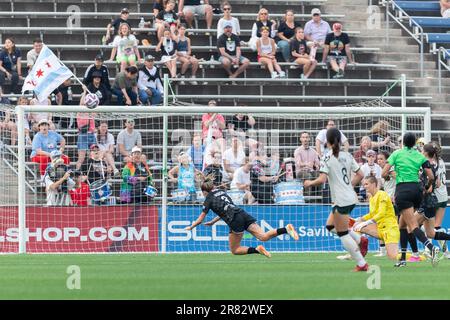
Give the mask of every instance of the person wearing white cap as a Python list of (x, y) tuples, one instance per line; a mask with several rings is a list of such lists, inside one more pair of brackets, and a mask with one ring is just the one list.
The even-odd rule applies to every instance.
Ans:
[(140, 99), (144, 105), (150, 104), (151, 105), (156, 105), (162, 103), (162, 94), (164, 90), (162, 84), (159, 71), (161, 70), (154, 64), (154, 58), (152, 55), (148, 55), (145, 57), (144, 66), (139, 70), (138, 85), (139, 91), (139, 95)]
[[(50, 161), (51, 152), (58, 150), (63, 153), (65, 146), (65, 139), (59, 134), (53, 131), (49, 131), (49, 122), (45, 119), (41, 119), (38, 124), (39, 131), (34, 137), (32, 142), (32, 146), (31, 161), (39, 164), (40, 173), (42, 178), (44, 174), (48, 164)], [(69, 158), (63, 154), (61, 157), (64, 161), (65, 164), (69, 164), (70, 162)]]
[[(236, 78), (240, 74), (250, 65), (250, 61), (246, 58), (241, 55), (240, 38), (236, 35), (232, 33), (232, 24), (227, 21), (224, 25), (224, 32), (217, 41), (217, 46), (220, 56), (219, 60), (228, 74), (230, 78)], [(240, 67), (233, 73), (231, 69), (233, 64)]]
[(58, 150), (53, 150), (50, 154), (51, 162), (46, 169), (43, 181), (45, 185), (47, 198), (47, 206), (70, 206), (72, 203), (69, 191), (75, 187), (75, 181), (71, 180), (72, 172), (69, 166), (65, 164), (65, 162), (62, 158), (62, 152)]
[(142, 149), (136, 145), (131, 151), (131, 159), (124, 167), (122, 171), (122, 181), (120, 189), (120, 198), (123, 203), (145, 203), (149, 198), (143, 193), (147, 186), (153, 186), (152, 175), (146, 161), (143, 161)]
[(307, 43), (311, 50), (310, 55), (311, 59), (315, 59), (316, 53), (318, 48), (323, 48), (327, 34), (331, 32), (331, 28), (329, 24), (321, 18), (321, 12), (319, 8), (315, 8), (311, 10), (312, 19), (306, 23), (304, 28), (305, 38), (308, 42)]

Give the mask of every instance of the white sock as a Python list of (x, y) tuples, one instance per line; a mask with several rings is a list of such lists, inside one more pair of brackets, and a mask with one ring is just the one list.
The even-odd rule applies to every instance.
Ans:
[(359, 245), (359, 244), (361, 240), (361, 235), (358, 233), (350, 229), (348, 231), (350, 236), (354, 239), (357, 244)]
[(347, 235), (340, 237), (342, 243), (345, 249), (349, 252), (352, 257), (357, 263), (358, 267), (362, 267), (367, 264), (366, 263), (365, 259), (363, 257), (360, 252), (359, 248), (355, 241), (348, 233)]
[(380, 246), (380, 252), (384, 254), (386, 253), (386, 247), (384, 246)]

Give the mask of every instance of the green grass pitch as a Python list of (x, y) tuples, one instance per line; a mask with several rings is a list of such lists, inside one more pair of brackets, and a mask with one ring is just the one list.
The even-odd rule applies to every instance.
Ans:
[[(429, 262), (409, 263), (406, 268), (396, 269), (388, 258), (375, 258), (369, 253), (368, 264), (379, 266), (381, 271), (381, 289), (367, 289), (367, 281), (371, 274), (350, 272), (355, 262), (336, 260), (336, 253), (320, 254), (288, 254), (274, 253), (271, 260), (259, 255), (235, 256), (228, 254), (175, 254), (157, 255), (153, 254), (45, 255), (0, 255), (0, 299), (212, 299), (422, 299), (450, 299), (450, 261), (443, 259), (437, 268), (433, 268)], [(69, 275), (66, 268), (71, 265), (78, 265), (81, 271), (81, 290), (69, 290), (65, 284)]]

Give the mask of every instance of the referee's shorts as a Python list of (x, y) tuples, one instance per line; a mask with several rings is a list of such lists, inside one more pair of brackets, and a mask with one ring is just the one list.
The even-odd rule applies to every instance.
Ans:
[(420, 207), (422, 200), (423, 195), (422, 190), (419, 183), (413, 182), (409, 182), (405, 183), (400, 183), (396, 185), (395, 198), (395, 204), (398, 210), (401, 211), (405, 209), (413, 208), (416, 209)]

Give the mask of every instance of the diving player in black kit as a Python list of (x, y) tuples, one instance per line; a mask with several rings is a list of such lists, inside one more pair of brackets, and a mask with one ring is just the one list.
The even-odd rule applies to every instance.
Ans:
[(246, 247), (240, 245), (245, 229), (260, 241), (267, 241), (279, 235), (287, 233), (295, 240), (299, 239), (298, 234), (292, 224), (288, 224), (285, 228), (274, 229), (264, 233), (260, 226), (256, 224), (256, 219), (247, 213), (242, 209), (233, 204), (232, 200), (225, 191), (214, 187), (214, 177), (207, 176), (201, 186), (202, 191), (206, 198), (203, 205), (202, 213), (192, 225), (185, 228), (187, 230), (191, 230), (202, 223), (210, 209), (218, 216), (212, 220), (205, 223), (206, 226), (211, 226), (221, 219), (230, 227), (229, 240), (230, 252), (235, 255), (241, 255), (258, 253), (270, 258), (271, 254), (261, 245), (255, 247)]

